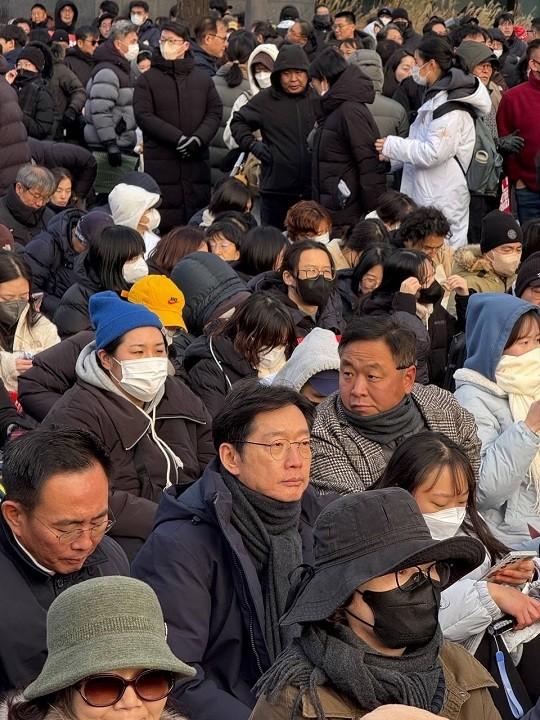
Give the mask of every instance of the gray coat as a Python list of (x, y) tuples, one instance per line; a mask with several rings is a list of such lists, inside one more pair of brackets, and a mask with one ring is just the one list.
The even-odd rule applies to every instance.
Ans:
[(527, 428), (523, 421), (515, 422), (512, 417), (507, 394), (493, 382), (474, 370), (464, 368), (455, 372), (456, 387), (455, 396), (459, 403), (473, 415), (481, 442), (481, 464), (477, 494), (477, 506), (495, 536), (510, 547), (531, 538), (526, 523), (539, 527), (539, 514), (534, 508), (537, 502), (537, 492), (528, 475), (529, 468), (540, 446), (540, 437)]
[(381, 94), (384, 76), (381, 58), (376, 51), (364, 49), (355, 52), (349, 59), (350, 64), (357, 66), (366, 76), (372, 80), (376, 95), (374, 102), (366, 105), (374, 119), (379, 131), (379, 137), (386, 137), (390, 135), (397, 135), (403, 137), (407, 137), (409, 129), (409, 123), (405, 109), (396, 101)]
[(244, 78), (239, 86), (232, 88), (228, 86), (225, 80), (225, 76), (230, 68), (230, 62), (220, 68), (216, 74), (212, 79), (213, 81), (223, 106), (223, 113), (220, 127), (210, 144), (211, 181), (212, 185), (226, 174), (219, 169), (221, 162), (229, 152), (229, 148), (226, 145), (223, 138), (225, 128), (231, 115), (233, 105), (242, 93), (246, 93), (248, 98), (251, 96), (250, 85), (249, 81), (244, 75)]
[(132, 151), (136, 143), (136, 125), (133, 109), (133, 90), (129, 63), (111, 42), (107, 41), (97, 48), (94, 54), (96, 65), (86, 88), (87, 98), (85, 106), (85, 140), (91, 148), (102, 150), (114, 142), (122, 149)]
[[(338, 390), (319, 406), (312, 432), (313, 456), (311, 470), (311, 482), (321, 493), (334, 492), (345, 493), (365, 490), (375, 482), (385, 469), (387, 461), (383, 453), (382, 446), (363, 437), (352, 427), (337, 404)], [(480, 445), (473, 416), (461, 407), (452, 394), (433, 385), (420, 385), (415, 383), (411, 394), (421, 413), (429, 430), (441, 432), (459, 444), (467, 455), (477, 476), (480, 464)]]

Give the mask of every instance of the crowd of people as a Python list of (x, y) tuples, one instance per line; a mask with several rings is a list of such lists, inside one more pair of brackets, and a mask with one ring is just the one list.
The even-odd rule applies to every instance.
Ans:
[(210, 0), (209, 13), (188, 28), (176, 3), (167, 17), (155, 17), (147, 0), (103, 1), (93, 24), (81, 25), (76, 3), (59, 0), (54, 8), (36, 2), (30, 15), (0, 26), (0, 701), (5, 720), (355, 720), (540, 720), (540, 123), (540, 18), (523, 28), (502, 8), (489, 28), (474, 16), (430, 17), (416, 29), (404, 7), (381, 7), (364, 23), (350, 9), (334, 13), (320, 3), (306, 19), (291, 5), (244, 28), (244, 16), (223, 0)]

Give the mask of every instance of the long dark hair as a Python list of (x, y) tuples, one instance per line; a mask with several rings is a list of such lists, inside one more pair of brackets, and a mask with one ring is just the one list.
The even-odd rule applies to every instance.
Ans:
[(355, 295), (360, 294), (360, 284), (365, 274), (374, 267), (378, 265), (383, 265), (386, 260), (394, 250), (390, 245), (375, 245), (371, 247), (368, 247), (362, 255), (360, 260), (354, 269), (351, 278), (351, 288)]
[(88, 275), (94, 275), (97, 279), (101, 290), (111, 290), (117, 292), (124, 290), (129, 290), (130, 286), (125, 280), (122, 273), (124, 262), (144, 254), (145, 246), (143, 238), (136, 230), (123, 226), (115, 225), (107, 228), (98, 236), (91, 243), (83, 261), (85, 269)]
[[(0, 249), (0, 284), (14, 280), (21, 277), (27, 280), (29, 285), (29, 295), (28, 299), (30, 308), (27, 318), (28, 326), (33, 327), (39, 318), (39, 314), (35, 308), (34, 301), (32, 297), (32, 287), (33, 279), (31, 271), (25, 260), (19, 255), (11, 251)], [(7, 340), (0, 325), (0, 340), (2, 347), (6, 348)]]
[(277, 259), (279, 255), (288, 245), (284, 235), (276, 228), (272, 226), (260, 226), (252, 229), (246, 234), (244, 239), (241, 256), (237, 270), (251, 276), (255, 276), (261, 273), (273, 270)]
[(468, 535), (477, 538), (485, 545), (493, 564), (508, 552), (508, 548), (495, 537), (479, 514), (476, 507), (476, 494), (477, 486), (474, 471), (468, 457), (460, 446), (445, 435), (437, 432), (422, 432), (404, 440), (394, 452), (380, 478), (371, 487), (377, 489), (392, 487), (401, 487), (412, 494), (428, 480), (429, 476), (435, 473), (431, 486), (435, 485), (443, 468), (447, 467), (451, 471), (454, 490), (456, 494), (461, 493), (465, 482), (468, 491), (467, 514), (461, 529)]
[(276, 298), (266, 294), (260, 293), (251, 296), (237, 308), (231, 317), (215, 332), (213, 336), (222, 335), (233, 340), (235, 351), (244, 358), (254, 367), (258, 366), (260, 350), (286, 345), (286, 358), (289, 358), (297, 344), (296, 329), (290, 313), (283, 303)]
[(393, 293), (399, 291), (403, 281), (411, 277), (416, 277), (421, 285), (425, 279), (424, 264), (427, 259), (431, 264), (432, 262), (428, 255), (420, 251), (416, 250), (400, 248), (391, 253), (383, 265), (383, 278), (381, 284), (377, 289), (373, 291), (373, 295), (383, 293)]
[(228, 41), (228, 46), (226, 50), (226, 58), (232, 63), (230, 68), (224, 78), (226, 83), (229, 88), (234, 88), (239, 86), (244, 78), (240, 65), (246, 64), (252, 52), (258, 44), (254, 34), (246, 30), (238, 30), (231, 34)]
[(169, 274), (179, 261), (187, 255), (199, 250), (200, 246), (205, 242), (204, 232), (198, 228), (187, 226), (181, 226), (174, 228), (161, 238), (151, 252), (149, 256), (155, 266), (160, 270)]

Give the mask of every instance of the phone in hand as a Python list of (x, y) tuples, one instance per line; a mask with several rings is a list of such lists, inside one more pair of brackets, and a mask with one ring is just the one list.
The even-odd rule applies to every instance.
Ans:
[(533, 550), (523, 550), (519, 551), (511, 551), (503, 558), (486, 572), (479, 580), (488, 580), (499, 573), (513, 565), (519, 564), (521, 561), (537, 557), (537, 552)]

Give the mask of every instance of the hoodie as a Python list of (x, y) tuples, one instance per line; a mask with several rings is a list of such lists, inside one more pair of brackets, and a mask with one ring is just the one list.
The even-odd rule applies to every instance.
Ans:
[(305, 52), (302, 47), (296, 44), (286, 44), (280, 48), (274, 64), (274, 68), (271, 74), (271, 81), (272, 87), (276, 93), (282, 94), (285, 92), (281, 84), (280, 77), (280, 73), (285, 70), (302, 70), (307, 73), (309, 65), (309, 60)]
[(467, 358), (463, 367), (474, 370), (495, 383), (495, 371), (512, 330), (515, 324), (521, 316), (532, 310), (540, 311), (538, 307), (506, 293), (484, 293), (474, 293), (470, 298), (466, 314), (466, 334)]
[[(77, 25), (78, 13), (78, 9), (76, 5), (72, 2), (64, 0), (58, 0), (55, 7), (54, 16), (54, 24), (55, 30), (65, 30), (69, 33), (73, 33), (75, 28)], [(74, 13), (73, 22), (69, 25), (65, 24), (60, 18), (60, 12), (65, 6), (69, 6), (73, 8)]]
[(338, 344), (336, 336), (332, 331), (321, 328), (315, 327), (306, 335), (303, 341), (296, 347), (288, 361), (276, 374), (271, 385), (281, 385), (289, 387), (299, 392), (304, 385), (316, 374), (328, 370), (339, 370), (340, 362), (338, 351)]
[(109, 204), (114, 222), (118, 225), (123, 225), (136, 230), (143, 214), (145, 214), (149, 209), (154, 208), (160, 199), (160, 195), (154, 192), (150, 192), (142, 187), (128, 184), (123, 182), (116, 185), (109, 194)]

